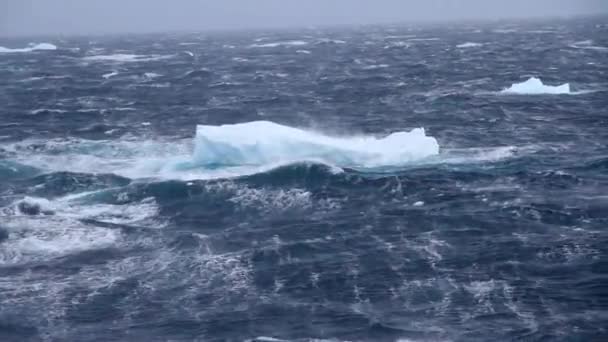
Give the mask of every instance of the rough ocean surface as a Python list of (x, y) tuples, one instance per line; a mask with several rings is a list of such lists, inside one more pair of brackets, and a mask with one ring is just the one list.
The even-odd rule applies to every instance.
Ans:
[(9, 39), (0, 40), (0, 341), (607, 341), (608, 332), (608, 17), (554, 22), (503, 22), (435, 27), (392, 26), (274, 32)]

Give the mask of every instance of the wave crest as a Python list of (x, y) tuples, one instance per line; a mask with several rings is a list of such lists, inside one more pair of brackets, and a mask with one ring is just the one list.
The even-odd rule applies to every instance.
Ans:
[(49, 43), (40, 43), (38, 44), (31, 44), (29, 47), (25, 48), (11, 48), (1, 47), (0, 45), (0, 53), (12, 53), (29, 52), (41, 50), (57, 50), (57, 46), (54, 45)]

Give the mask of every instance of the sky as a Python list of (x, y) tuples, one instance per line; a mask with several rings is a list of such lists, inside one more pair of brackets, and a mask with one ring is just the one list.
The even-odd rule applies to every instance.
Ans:
[(132, 33), (176, 31), (223, 30), (237, 30), (246, 29), (371, 24), (391, 22), (408, 22), (474, 20), (539, 17), (556, 17), (608, 13), (608, 0), (0, 0), (0, 36), (12, 36), (42, 34), (79, 34)]

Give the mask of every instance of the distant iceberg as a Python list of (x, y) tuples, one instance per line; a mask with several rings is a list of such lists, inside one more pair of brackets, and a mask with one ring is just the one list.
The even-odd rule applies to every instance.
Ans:
[(41, 43), (37, 44), (30, 44), (30, 46), (26, 48), (18, 48), (14, 49), (3, 47), (0, 46), (0, 53), (17, 53), (30, 52), (40, 50), (57, 50), (57, 46), (54, 45), (49, 43)]
[(513, 84), (512, 86), (502, 91), (503, 94), (511, 94), (530, 95), (551, 94), (555, 95), (560, 94), (571, 94), (569, 82), (558, 86), (551, 86), (543, 84), (541, 80), (534, 77), (530, 77), (527, 81), (520, 83)]

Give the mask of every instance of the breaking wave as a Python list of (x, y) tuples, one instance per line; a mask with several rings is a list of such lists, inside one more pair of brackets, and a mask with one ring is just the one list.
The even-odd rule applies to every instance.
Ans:
[(304, 41), (295, 40), (293, 41), (286, 41), (269, 43), (257, 44), (253, 44), (249, 46), (252, 48), (273, 48), (283, 46), (301, 46), (308, 45), (308, 42)]
[(121, 62), (119, 63), (135, 62), (156, 61), (168, 58), (172, 56), (162, 55), (147, 55), (125, 54), (113, 54), (109, 55), (97, 55), (87, 56), (82, 59), (87, 61), (110, 62)]
[(465, 42), (467, 43), (463, 43), (456, 46), (458, 48), (470, 48), (483, 46), (483, 44), (481, 43), (469, 42)]
[(577, 49), (594, 50), (598, 51), (607, 52), (608, 51), (608, 47), (596, 45), (595, 46), (593, 40), (586, 40), (584, 41), (579, 41), (574, 43), (569, 46), (572, 48)]
[(362, 136), (336, 137), (266, 121), (255, 121), (245, 123), (217, 126), (198, 126), (195, 138), (169, 141), (155, 140), (49, 140), (45, 141), (33, 140), (4, 146), (5, 150), (13, 160), (0, 163), (0, 176), (15, 177), (22, 173), (59, 172), (67, 171), (88, 174), (112, 174), (133, 179), (145, 178), (187, 180), (227, 179), (258, 174), (268, 174), (278, 170), (288, 170), (296, 172), (318, 164), (332, 173), (340, 173), (346, 169), (367, 173), (392, 173), (419, 166), (445, 164), (460, 164), (493, 162), (513, 156), (518, 149), (513, 147), (473, 148), (459, 150), (447, 149), (440, 150), (437, 140), (425, 134), (425, 130), (421, 128), (393, 133), (384, 137)]
[(36, 51), (41, 50), (57, 50), (57, 46), (54, 45), (49, 43), (40, 43), (38, 44), (31, 44), (29, 47), (25, 48), (11, 48), (1, 47), (0, 45), (0, 53), (19, 53)]

